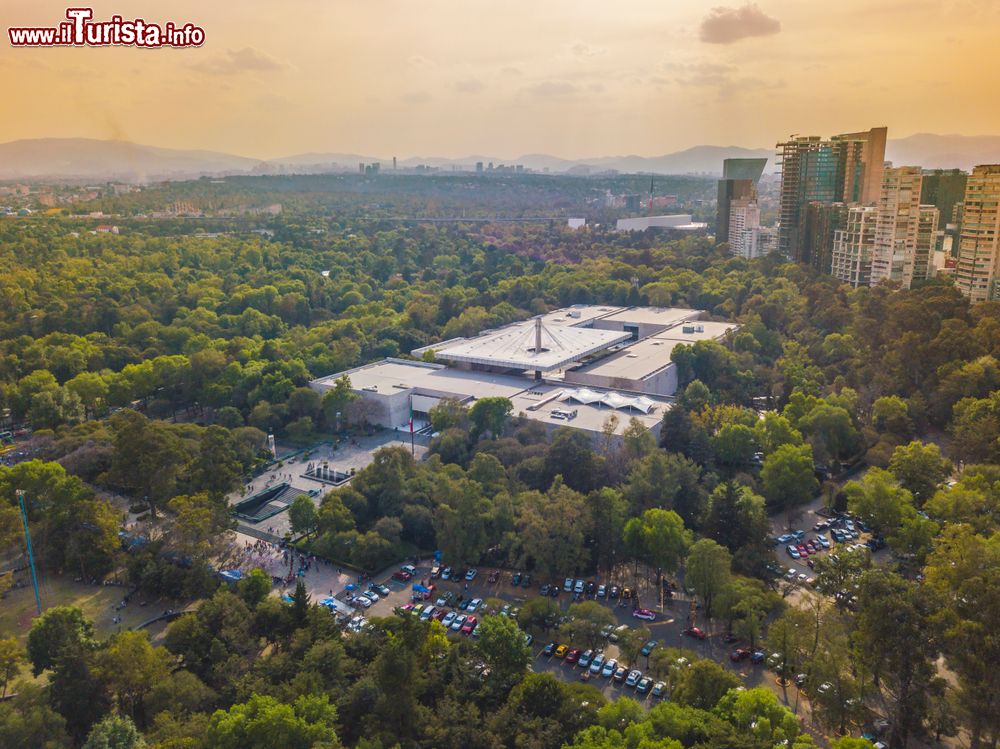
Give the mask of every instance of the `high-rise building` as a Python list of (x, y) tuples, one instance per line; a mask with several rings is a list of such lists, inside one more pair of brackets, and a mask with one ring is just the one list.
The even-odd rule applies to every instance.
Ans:
[(963, 200), (968, 177), (967, 173), (959, 169), (941, 170), (924, 170), (921, 191), (921, 203), (927, 205), (933, 205), (937, 207), (940, 213), (940, 222), (942, 226), (951, 223), (957, 223), (954, 213), (954, 206)]
[(735, 158), (723, 160), (723, 177), (718, 184), (716, 234), (716, 243), (729, 242), (730, 206), (734, 200), (757, 200), (756, 187), (766, 165), (767, 158)]
[(833, 242), (836, 231), (844, 226), (848, 207), (842, 202), (828, 203), (813, 201), (803, 207), (801, 214), (800, 251), (800, 262), (810, 265), (823, 273), (829, 273), (831, 268)]
[(811, 203), (834, 203), (839, 202), (869, 204), (876, 201), (883, 168), (887, 128), (875, 128), (866, 132), (838, 135), (826, 141), (818, 136), (795, 136), (777, 145), (781, 171), (779, 249), (790, 259), (803, 262), (803, 223), (807, 206)]
[(906, 257), (916, 252), (920, 205), (922, 170), (918, 167), (887, 167), (884, 172), (881, 194), (879, 198), (874, 254), (873, 252), (871, 283), (876, 284), (882, 281), (903, 281), (903, 268)]
[(934, 256), (940, 213), (937, 207), (933, 205), (919, 205), (918, 210), (916, 240), (911, 250), (908, 250), (904, 257), (902, 273), (902, 288), (911, 288), (919, 282), (935, 276), (934, 263)]
[(870, 285), (872, 261), (872, 254), (874, 249), (877, 207), (856, 205), (847, 209), (843, 228), (835, 230), (832, 254), (831, 273), (835, 278), (856, 288)]
[(963, 202), (957, 263), (954, 274), (957, 288), (973, 302), (1000, 299), (1000, 195), (1000, 164), (976, 166), (968, 178)]
[(727, 235), (731, 253), (748, 259), (752, 258), (750, 245), (753, 230), (760, 227), (760, 211), (755, 197), (734, 200), (730, 202), (728, 231)]

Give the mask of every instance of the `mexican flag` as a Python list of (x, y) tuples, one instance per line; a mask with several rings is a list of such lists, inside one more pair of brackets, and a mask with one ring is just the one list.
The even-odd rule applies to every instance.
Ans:
[(409, 428), (411, 435), (413, 432), (413, 415), (412, 398), (412, 394), (409, 399)]

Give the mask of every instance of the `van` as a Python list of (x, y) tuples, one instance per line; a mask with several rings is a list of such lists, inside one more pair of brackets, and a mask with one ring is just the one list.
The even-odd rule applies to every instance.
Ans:
[(401, 568), (402, 571), (406, 572), (412, 576), (416, 575), (417, 571), (415, 567), (411, 565), (403, 565)]
[(435, 606), (431, 605), (425, 608), (420, 614), (419, 618), (423, 621), (428, 621), (434, 614), (436, 610), (437, 610)]

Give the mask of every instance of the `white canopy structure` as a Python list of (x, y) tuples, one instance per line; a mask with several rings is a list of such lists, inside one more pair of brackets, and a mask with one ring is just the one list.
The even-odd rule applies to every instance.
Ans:
[(587, 387), (565, 391), (559, 400), (568, 400), (587, 405), (600, 404), (617, 410), (634, 409), (647, 414), (656, 408), (656, 402), (644, 396), (628, 396), (615, 392), (601, 392), (592, 390)]

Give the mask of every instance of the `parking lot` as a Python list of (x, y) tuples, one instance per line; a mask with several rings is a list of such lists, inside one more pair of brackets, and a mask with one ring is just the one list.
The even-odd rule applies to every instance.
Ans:
[[(733, 649), (746, 643), (725, 643), (724, 632), (717, 631), (704, 621), (692, 622), (704, 630), (707, 636), (702, 640), (683, 635), (683, 630), (689, 626), (691, 602), (680, 594), (672, 599), (668, 599), (663, 609), (655, 608), (656, 621), (642, 621), (633, 617), (631, 605), (603, 598), (589, 597), (605, 605), (612, 613), (616, 626), (646, 627), (659, 647), (686, 648), (700, 657), (712, 659), (738, 674), (747, 687), (766, 685), (782, 693), (763, 665), (754, 665), (748, 660), (733, 662), (729, 656)], [(413, 584), (434, 585), (429, 604), (450, 592), (454, 598), (447, 611), (455, 610), (459, 600), (481, 599), (485, 605), (474, 614), (478, 617), (498, 613), (498, 608), (506, 604), (513, 609), (540, 595), (539, 588), (543, 581), (533, 581), (528, 588), (512, 585), (510, 571), (502, 571), (494, 583), (489, 581), (491, 570), (479, 570), (473, 581), (431, 579), (432, 561), (426, 560), (416, 564), (416, 575), (409, 581), (394, 580), (390, 571), (374, 581), (387, 587), (391, 593), (366, 609), (359, 609), (358, 616), (388, 616), (397, 608), (411, 602)], [(541, 631), (533, 631), (531, 668), (538, 672), (548, 671), (563, 681), (582, 681), (583, 668), (560, 657), (544, 655), (545, 645), (551, 641), (573, 647), (571, 642), (561, 643), (555, 629), (548, 633)], [(643, 695), (609, 677), (592, 675), (588, 681), (611, 700), (624, 694), (650, 704), (655, 700), (649, 693)], [(565, 612), (574, 601), (572, 594), (565, 591), (560, 579), (558, 596), (550, 599)], [(604, 641), (600, 651), (606, 659), (620, 659), (618, 647), (614, 642)], [(649, 666), (649, 658), (639, 654), (637, 662), (629, 665), (645, 674)], [(788, 688), (790, 700), (795, 700), (795, 686)], [(457, 632), (449, 632), (454, 637), (464, 636)]]

